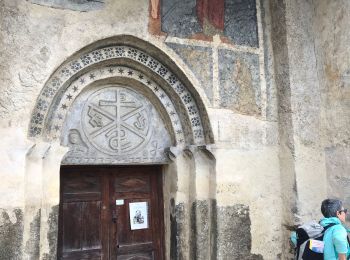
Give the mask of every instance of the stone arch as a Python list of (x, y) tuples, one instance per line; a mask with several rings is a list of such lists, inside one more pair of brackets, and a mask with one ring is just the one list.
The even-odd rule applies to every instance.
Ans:
[(80, 50), (60, 66), (56, 70), (47, 81), (38, 98), (33, 111), (28, 133), (31, 138), (42, 136), (45, 140), (55, 140), (61, 135), (62, 125), (65, 120), (66, 113), (74, 102), (75, 98), (87, 87), (97, 82), (108, 81), (116, 83), (127, 80), (135, 82), (142, 91), (149, 93), (159, 106), (161, 112), (169, 125), (174, 146), (199, 145), (213, 143), (213, 137), (206, 109), (198, 93), (186, 76), (164, 52), (152, 45), (135, 37), (123, 35), (102, 40), (92, 44)]
[[(105, 165), (120, 164), (164, 164), (165, 215), (167, 254), (192, 256), (201, 252), (211, 254), (215, 251), (216, 238), (210, 234), (215, 228), (215, 212), (213, 201), (215, 195), (212, 191), (215, 187), (215, 159), (206, 145), (214, 142), (213, 136), (205, 106), (198, 92), (184, 72), (161, 50), (153, 45), (135, 37), (122, 35), (98, 41), (80, 50), (57, 68), (47, 81), (37, 99), (30, 122), (28, 135), (35, 143), (32, 150), (26, 155), (27, 161), (34, 165), (28, 169), (26, 175), (42, 179), (37, 190), (42, 189), (44, 195), (39, 204), (35, 206), (38, 211), (42, 210), (40, 231), (43, 235), (35, 243), (40, 244), (41, 255), (54, 254), (57, 244), (57, 236), (50, 241), (44, 234), (53, 233), (57, 234), (57, 225), (49, 226), (47, 222), (48, 212), (57, 218), (58, 212), (60, 182), (59, 178), (60, 166), (64, 164), (101, 164)], [(66, 125), (76, 106), (86, 93), (90, 99), (98, 91), (105, 88), (123, 89), (136, 92), (150, 102), (159, 115), (171, 139), (162, 150), (163, 157), (147, 159), (127, 158), (120, 156), (101, 156), (97, 153), (87, 156), (83, 146), (76, 150), (85, 156), (74, 155), (74, 148), (66, 149), (65, 139), (71, 131), (75, 132), (75, 128)], [(182, 241), (175, 249), (171, 246), (178, 236)], [(26, 236), (29, 237), (31, 225), (27, 223), (24, 228)], [(29, 209), (25, 214), (31, 219), (33, 214)], [(197, 231), (193, 234), (189, 233), (194, 224)], [(196, 252), (189, 250), (189, 244), (195, 248)], [(25, 196), (31, 198), (30, 190)], [(32, 202), (28, 199), (28, 210)], [(152, 140), (146, 145), (152, 146)], [(203, 215), (202, 210), (208, 213)], [(175, 220), (169, 224), (170, 219)], [(171, 200), (174, 205), (170, 205)]]

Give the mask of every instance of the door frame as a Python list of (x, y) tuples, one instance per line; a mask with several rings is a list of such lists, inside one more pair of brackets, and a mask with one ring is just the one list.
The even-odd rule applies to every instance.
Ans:
[[(62, 211), (62, 204), (61, 200), (62, 192), (62, 186), (61, 178), (63, 169), (99, 169), (99, 170), (107, 168), (140, 168), (144, 167), (157, 169), (158, 178), (157, 179), (158, 196), (157, 198), (159, 209), (160, 228), (161, 231), (159, 235), (160, 237), (159, 253), (164, 260), (166, 259), (166, 249), (165, 232), (166, 234), (165, 226), (166, 218), (165, 220), (164, 189), (164, 165), (157, 164), (151, 165), (61, 165), (60, 170), (60, 180), (59, 199), (58, 222), (58, 232), (57, 245), (56, 250), (57, 258), (59, 257), (62, 244), (62, 220), (60, 215)], [(111, 251), (110, 247), (111, 243), (110, 238), (111, 240), (112, 235), (108, 232), (106, 241), (105, 242), (102, 236), (101, 241), (102, 245), (107, 242), (108, 257), (102, 259), (109, 259)], [(101, 215), (101, 222), (104, 217), (111, 215), (111, 210), (109, 206), (111, 193), (108, 189), (109, 197), (107, 198), (108, 204), (107, 209), (105, 213)], [(102, 191), (102, 197), (106, 196), (106, 191)], [(106, 226), (108, 222), (104, 223), (101, 224)], [(96, 173), (99, 174), (104, 174), (102, 173)], [(102, 250), (103, 253), (103, 247)]]

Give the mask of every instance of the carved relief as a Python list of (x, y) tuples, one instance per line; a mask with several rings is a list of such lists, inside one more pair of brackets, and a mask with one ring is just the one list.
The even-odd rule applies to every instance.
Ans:
[(104, 153), (111, 155), (124, 155), (132, 153), (141, 148), (150, 140), (151, 132), (150, 119), (146, 108), (142, 101), (142, 97), (138, 94), (130, 89), (118, 87), (112, 88), (105, 88), (97, 91), (89, 97), (84, 107), (82, 114), (82, 118), (83, 130), (89, 141), (95, 148)]
[[(59, 108), (52, 125), (62, 127), (62, 144), (71, 148), (62, 162), (64, 164), (119, 164), (142, 163), (166, 163), (168, 160), (164, 152), (165, 148), (172, 145), (171, 139), (168, 131), (163, 121), (158, 112), (151, 102), (142, 94), (132, 89), (128, 86), (114, 85), (105, 85), (86, 90), (69, 103), (69, 100), (65, 99), (62, 102), (71, 108), (62, 110), (62, 105), (58, 104)], [(59, 126), (59, 121), (63, 122), (62, 126)], [(65, 118), (65, 120), (59, 119), (59, 117)], [(94, 72), (94, 75), (99, 75)]]
[[(165, 87), (172, 90), (174, 95), (177, 95), (182, 104), (174, 104), (182, 107), (186, 110), (186, 117), (192, 122), (188, 127), (193, 136), (194, 142), (198, 144), (204, 143), (204, 133), (199, 111), (196, 103), (192, 95), (177, 77), (165, 66), (155, 58), (140, 50), (127, 46), (111, 46), (103, 48), (97, 49), (88, 53), (83, 54), (78, 58), (72, 61), (66, 63), (52, 76), (43, 89), (38, 100), (42, 100), (41, 105), (35, 108), (33, 115), (41, 114), (44, 120), (32, 120), (30, 126), (30, 136), (42, 135), (46, 120), (50, 107), (45, 106), (45, 104), (52, 104), (54, 98), (60, 90), (65, 89), (58, 108), (61, 114), (57, 115), (60, 120), (50, 127), (56, 134), (49, 133), (52, 137), (57, 138), (61, 129), (63, 115), (69, 108), (76, 95), (79, 94), (88, 81), (96, 81), (98, 77), (102, 78), (108, 75), (112, 76), (118, 74), (118, 76), (134, 78), (152, 89), (163, 104), (167, 107), (167, 111), (173, 120), (175, 132), (179, 134), (177, 141), (181, 143), (185, 141), (183, 137), (180, 137), (182, 129), (178, 129), (177, 125), (178, 121), (178, 116), (175, 109), (170, 110), (172, 104), (169, 100), (162, 87), (158, 86), (146, 76), (139, 72), (126, 67), (113, 66), (101, 68), (98, 70), (91, 70), (83, 76), (78, 77), (80, 81), (67, 85), (74, 78), (84, 69), (97, 63), (103, 61), (120, 58), (125, 59), (130, 59), (138, 63), (142, 66), (148, 67), (155, 74), (161, 77), (169, 85)], [(144, 119), (140, 117), (138, 123), (133, 127), (142, 127)], [(101, 123), (97, 115), (92, 119), (97, 124)], [(110, 151), (115, 151), (110, 147)]]
[[(180, 119), (180, 115), (176, 112), (176, 107), (173, 101), (161, 87), (144, 74), (136, 70), (122, 66), (107, 66), (102, 68), (96, 69), (82, 75), (70, 84), (70, 85), (66, 90), (64, 96), (57, 105), (58, 108), (55, 112), (50, 123), (52, 124), (50, 134), (58, 138), (63, 124), (75, 100), (84, 88), (97, 80), (109, 79), (111, 77), (122, 77), (135, 80), (141, 83), (146, 88), (152, 91), (161, 103), (164, 109), (168, 113), (173, 129), (176, 143), (182, 145), (185, 139), (183, 126)], [(92, 124), (102, 124), (101, 120), (104, 118), (100, 115), (92, 110), (90, 111), (91, 121)], [(198, 117), (198, 112), (191, 107), (191, 116), (195, 118)], [(143, 123), (144, 119), (140, 117), (135, 127), (141, 127)], [(202, 134), (201, 125), (198, 128), (199, 134)], [(193, 133), (197, 136), (197, 130)], [(89, 97), (85, 98), (89, 100)], [(107, 121), (107, 118), (103, 119)]]
[(72, 155), (83, 155), (87, 153), (88, 149), (88, 148), (86, 145), (83, 141), (79, 131), (76, 129), (71, 129), (68, 134), (68, 140), (69, 154)]

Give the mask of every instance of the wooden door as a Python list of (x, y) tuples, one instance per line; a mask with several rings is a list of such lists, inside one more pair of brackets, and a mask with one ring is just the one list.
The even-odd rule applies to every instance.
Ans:
[(164, 259), (163, 244), (163, 210), (161, 168), (157, 166), (144, 166), (140, 167), (65, 167), (61, 168), (61, 197), (59, 221), (58, 259), (87, 259), (112, 260)]

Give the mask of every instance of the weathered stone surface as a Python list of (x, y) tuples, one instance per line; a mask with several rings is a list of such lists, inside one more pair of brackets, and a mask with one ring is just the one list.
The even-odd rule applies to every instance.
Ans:
[[(108, 37), (123, 34), (145, 35), (147, 27), (148, 2), (142, 4), (138, 1), (121, 0), (115, 1), (108, 1), (108, 7), (91, 12), (76, 12), (60, 10), (55, 8), (49, 8), (22, 0), (15, 1), (9, 0), (0, 1), (0, 38), (1, 44), (0, 67), (0, 77), (3, 79), (0, 86), (2, 94), (0, 98), (0, 125), (6, 127), (12, 125), (27, 127), (29, 118), (24, 115), (33, 110), (37, 96), (45, 82), (53, 72), (57, 66), (82, 47), (92, 42)], [(70, 15), (64, 15), (66, 11)]]
[(210, 241), (211, 253), (210, 255), (211, 259), (218, 259), (217, 255), (218, 253), (218, 242), (217, 238), (218, 234), (218, 230), (217, 221), (218, 213), (217, 208), (218, 210), (216, 199), (210, 199), (210, 204), (211, 210), (210, 208), (211, 213), (210, 216), (211, 220), (210, 235)]
[(162, 25), (161, 27), (162, 31), (167, 33), (170, 35), (180, 37), (188, 37), (194, 34), (203, 31), (199, 23), (196, 13), (196, 0), (163, 0), (161, 8), (161, 17)]
[(40, 228), (41, 214), (41, 210), (39, 210), (34, 217), (33, 221), (30, 224), (30, 236), (28, 240), (29, 241), (26, 241), (25, 251), (26, 255), (30, 259), (39, 259), (40, 251)]
[(192, 236), (191, 251), (192, 259), (207, 259), (210, 254), (211, 259), (216, 259), (217, 251), (217, 242), (216, 238), (217, 234), (216, 219), (217, 221), (216, 208), (216, 200), (212, 199), (207, 200), (197, 200), (192, 203), (191, 212), (191, 226)]
[[(291, 97), (291, 92), (289, 56), (287, 42), (287, 30), (286, 3), (283, 1), (264, 1), (266, 7), (270, 3), (271, 13), (271, 39), (274, 55), (274, 76), (277, 90), (278, 108), (278, 120), (280, 157), (281, 173), (281, 186), (283, 191), (282, 196), (282, 214), (284, 222), (289, 225), (293, 225), (298, 217), (297, 195), (300, 189), (297, 189), (294, 156), (295, 156), (294, 131), (292, 118)], [(282, 251), (282, 258), (291, 259), (289, 238), (288, 238), (290, 231), (284, 228), (282, 239), (283, 246)]]
[[(240, 0), (228, 0), (222, 5), (225, 5), (223, 14), (211, 14), (212, 10), (207, 10), (208, 6), (202, 6), (198, 7), (198, 1), (191, 0), (181, 1), (176, 1), (167, 0), (162, 1), (161, 10), (161, 30), (169, 34), (169, 35), (184, 38), (189, 38), (199, 33), (208, 36), (212, 36), (216, 34), (224, 36), (233, 41), (237, 45), (244, 45), (252, 47), (259, 47), (258, 38), (257, 13), (255, 0), (244, 1)], [(219, 24), (224, 24), (223, 29), (211, 24), (206, 16), (215, 17), (215, 18)], [(204, 13), (199, 14), (204, 19), (201, 24), (197, 11), (197, 10), (204, 8)]]
[[(199, 24), (194, 0), (180, 1), (161, 0), (161, 29), (171, 37), (155, 37), (148, 32), (149, 1), (129, 0), (108, 1), (70, 0), (1, 0), (0, 5), (0, 96), (1, 180), (0, 242), (0, 259), (22, 259), (22, 251), (28, 250), (32, 258), (37, 258), (39, 221), (37, 217), (32, 221), (33, 214), (22, 216), (21, 211), (12, 211), (11, 204), (21, 207), (23, 201), (32, 202), (37, 209), (49, 199), (49, 205), (57, 205), (59, 197), (59, 167), (62, 159), (47, 159), (47, 154), (59, 153), (50, 146), (37, 158), (31, 158), (25, 143), (29, 121), (37, 125), (45, 122), (55, 130), (62, 106), (79, 99), (84, 93), (72, 96), (73, 87), (69, 83), (84, 75), (86, 67), (75, 74), (62, 88), (63, 92), (56, 93), (45, 88), (45, 83), (61, 64), (77, 59), (81, 65), (84, 59), (76, 52), (85, 46), (97, 46), (102, 38), (124, 35), (132, 35), (162, 49), (172, 48), (178, 55), (166, 51), (160, 55), (153, 48), (150, 52), (170, 64), (183, 74), (188, 85), (200, 83), (190, 91), (210, 100), (207, 105), (219, 94), (219, 106), (211, 107), (207, 126), (211, 125), (215, 132), (215, 177), (210, 179), (211, 195), (218, 200), (218, 208), (205, 201), (196, 201), (198, 194), (203, 194), (206, 188), (198, 184), (195, 189), (193, 184), (203, 182), (200, 170), (188, 160), (182, 164), (172, 163), (173, 171), (164, 173), (171, 183), (171, 195), (179, 204), (165, 199), (165, 209), (171, 204), (171, 214), (167, 212), (166, 256), (171, 259), (200, 259), (210, 253), (212, 259), (289, 259), (289, 233), (282, 224), (291, 225), (300, 220), (319, 216), (319, 200), (325, 196), (342, 198), (348, 207), (350, 203), (349, 156), (350, 131), (349, 100), (350, 73), (348, 60), (349, 52), (350, 2), (345, 0), (333, 1), (293, 1), (263, 0), (258, 3), (252, 0), (226, 0), (224, 32)], [(58, 206), (53, 209), (48, 221), (41, 210), (40, 257), (46, 260), (56, 259)], [(83, 129), (74, 132), (76, 140), (69, 140), (70, 128), (63, 130), (63, 140), (71, 149), (70, 153), (84, 153), (88, 143), (93, 146)], [(32, 113), (36, 108), (51, 109), (50, 102), (44, 102), (39, 94), (43, 88), (48, 95), (65, 97), (59, 101), (53, 98), (53, 103), (60, 107), (54, 117), (44, 118), (42, 113)], [(103, 66), (119, 66), (127, 57), (111, 57), (108, 50), (101, 53), (104, 65), (93, 68), (109, 75)], [(258, 48), (257, 22), (260, 12), (264, 45)], [(78, 126), (82, 115), (70, 109), (67, 113), (72, 120), (71, 126)], [(156, 115), (149, 120), (171, 132), (172, 125), (163, 124)], [(223, 44), (216, 36), (214, 42), (195, 40), (201, 37), (207, 40), (216, 33), (226, 37)], [(163, 76), (160, 81), (173, 82), (170, 72), (161, 69)], [(149, 59), (136, 53), (135, 68)], [(177, 99), (181, 102), (190, 99), (179, 87)], [(259, 80), (265, 73), (266, 79), (266, 96)], [(154, 68), (146, 67), (142, 71), (152, 70), (156, 74), (161, 66), (153, 62)], [(25, 225), (25, 235), (32, 241), (22, 241), (23, 218)], [(267, 121), (260, 115), (266, 103)], [(101, 56), (90, 53), (89, 57), (95, 62)], [(165, 131), (160, 131), (158, 139), (167, 139)], [(96, 162), (96, 154), (92, 153), (88, 162)], [(44, 174), (39, 171), (42, 164), (47, 164)], [(183, 119), (184, 111), (178, 109), (177, 114)], [(177, 175), (177, 171), (186, 173), (186, 177)], [(236, 44), (227, 45), (227, 38)], [(271, 205), (271, 210), (266, 212), (266, 205)], [(198, 110), (206, 109), (202, 103)], [(219, 62), (215, 57), (218, 48)], [(156, 99), (150, 99), (153, 107)], [(210, 127), (204, 127), (204, 131), (210, 131)], [(265, 61), (265, 68), (259, 61)]]
[(223, 207), (218, 207), (217, 215), (218, 235), (217, 237), (218, 241), (218, 259), (222, 259), (226, 260), (233, 259), (263, 259), (262, 255), (257, 255), (251, 254), (251, 233), (250, 225), (251, 227), (251, 222), (249, 214), (249, 207), (241, 204), (236, 204), (238, 205)]
[(323, 106), (322, 117), (323, 139), (327, 147), (338, 146), (336, 145), (349, 146), (350, 142), (350, 90), (350, 79), (349, 74), (350, 68), (348, 60), (343, 57), (349, 57), (350, 53), (350, 49), (348, 43), (350, 39), (350, 33), (345, 29), (350, 27), (349, 11), (350, 3), (345, 0), (332, 2), (319, 1), (315, 3), (315, 18), (314, 25), (317, 31), (317, 37), (315, 37), (316, 55), (318, 67), (318, 74), (320, 78), (320, 89)]
[(177, 235), (178, 231), (177, 222), (178, 222), (175, 214), (175, 203), (174, 199), (171, 199), (170, 202), (170, 235), (171, 239), (170, 248), (170, 255), (171, 259), (178, 259), (178, 246)]
[(47, 220), (49, 225), (49, 231), (47, 234), (47, 238), (49, 242), (49, 247), (50, 253), (43, 256), (43, 260), (56, 260), (57, 249), (58, 231), (58, 223), (59, 205), (52, 207), (52, 210), (49, 215), (49, 219)]
[(277, 123), (271, 122), (263, 122), (257, 118), (245, 115), (235, 113), (230, 110), (226, 110), (218, 114), (217, 111), (212, 111), (213, 115), (212, 123), (216, 126), (215, 131), (217, 143), (229, 145), (233, 148), (243, 150), (260, 149), (266, 146), (276, 146), (278, 143), (278, 127)]
[(264, 48), (264, 63), (266, 87), (266, 116), (267, 120), (276, 121), (278, 120), (278, 113), (277, 106), (278, 108), (277, 91), (276, 84), (274, 76), (274, 58), (272, 50), (271, 27), (271, 10), (269, 4), (269, 0), (261, 1), (261, 13), (263, 36)]
[(235, 44), (242, 45), (247, 45), (253, 47), (258, 47), (258, 35), (256, 9), (256, 4), (255, 0), (225, 0), (225, 12), (224, 33), (227, 37), (231, 39)]
[(350, 54), (349, 42), (350, 38), (350, 34), (347, 29), (350, 25), (350, 5), (349, 1), (342, 0), (340, 1), (318, 1), (314, 3), (314, 18), (313, 23), (316, 36), (314, 40), (317, 64), (317, 71), (320, 83), (321, 100), (322, 104), (321, 109), (321, 140), (325, 147), (326, 166), (328, 186), (328, 196), (332, 197), (336, 197), (343, 200), (346, 207), (350, 207), (350, 182), (349, 178), (350, 166), (350, 91), (349, 63), (348, 58)]
[(257, 116), (261, 115), (261, 95), (259, 71), (259, 59), (258, 55), (246, 53), (241, 53), (228, 50), (223, 50), (219, 49), (219, 68), (220, 90), (220, 98), (222, 107), (231, 109), (239, 113)]
[(287, 33), (296, 36), (287, 41), (289, 65), (289, 78), (291, 89), (291, 108), (293, 111), (293, 118), (294, 132), (300, 142), (306, 147), (312, 147), (317, 146), (320, 139), (320, 113), (321, 103), (320, 82), (317, 76), (317, 64), (312, 23), (313, 15), (313, 7), (312, 3), (299, 1), (297, 5), (295, 2), (287, 6), (287, 11), (286, 16), (299, 17), (291, 22), (287, 20)]
[(209, 254), (210, 256), (210, 232), (209, 234), (211, 218), (210, 215), (210, 211), (208, 201), (198, 200), (192, 204), (191, 212), (192, 232), (193, 236), (194, 235), (191, 247), (194, 250), (192, 255), (193, 259), (206, 259)]
[(295, 81), (295, 85), (298, 85), (299, 90), (294, 89), (295, 104), (293, 104), (294, 109), (294, 115), (293, 122), (295, 126), (295, 133), (302, 144), (309, 147), (317, 146), (320, 140), (321, 135), (320, 122), (320, 103), (319, 94), (317, 88), (314, 88), (315, 82), (316, 79), (304, 79), (299, 81)]
[(17, 260), (21, 259), (22, 255), (22, 250), (23, 228), (23, 213), (21, 209), (15, 209), (10, 213), (3, 209), (0, 209), (1, 216), (0, 217), (0, 259), (10, 259)]
[[(0, 1), (0, 28), (6, 28), (6, 30), (0, 30), (0, 44), (7, 47), (0, 48), (0, 76), (3, 80), (0, 86), (2, 95), (0, 97), (0, 124), (3, 126), (8, 126), (12, 124), (18, 125), (18, 121), (12, 119), (14, 114), (30, 110), (24, 105), (32, 102), (30, 97), (33, 93), (34, 85), (43, 83), (44, 77), (39, 72), (49, 59), (50, 52), (50, 48), (47, 46), (48, 42), (44, 43), (41, 36), (46, 33), (50, 33), (57, 28), (59, 21), (55, 20), (56, 25), (46, 29), (45, 33), (41, 31), (43, 24), (29, 23), (27, 12), (22, 12), (19, 7), (14, 1), (5, 4), (5, 1)], [(14, 57), (22, 56), (22, 51), (28, 47), (27, 43), (32, 40), (36, 42), (35, 46), (31, 46), (32, 54), (30, 59), (22, 60), (22, 64), (21, 68), (17, 65), (9, 63), (16, 61)], [(28, 29), (29, 24), (37, 29), (38, 34), (27, 33), (34, 28)], [(16, 41), (21, 42), (21, 48), (17, 48)]]
[(201, 85), (205, 92), (209, 100), (212, 101), (213, 97), (213, 83), (212, 85), (213, 79), (212, 73), (213, 67), (213, 58), (212, 49), (208, 47), (205, 47), (186, 45), (170, 43), (167, 43), (168, 46), (175, 50), (175, 51), (185, 62), (188, 65), (195, 75), (200, 81)]
[(50, 7), (55, 8), (64, 9), (68, 9), (78, 11), (83, 11), (81, 12), (96, 10), (103, 8), (105, 0), (26, 0), (32, 3)]
[(328, 183), (329, 183), (328, 190), (329, 194), (333, 197), (343, 199), (344, 205), (346, 208), (350, 207), (350, 178), (349, 174), (350, 170), (350, 148), (341, 146), (335, 146), (333, 147), (326, 148), (325, 154), (326, 158), (327, 175)]
[(186, 251), (188, 251), (189, 245), (185, 235), (187, 227), (186, 225), (188, 222), (185, 215), (185, 204), (181, 203), (175, 206), (174, 199), (171, 199), (170, 205), (171, 209), (170, 222), (171, 220), (171, 244), (170, 253), (171, 259), (175, 259), (184, 260), (186, 259)]

